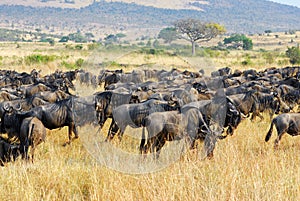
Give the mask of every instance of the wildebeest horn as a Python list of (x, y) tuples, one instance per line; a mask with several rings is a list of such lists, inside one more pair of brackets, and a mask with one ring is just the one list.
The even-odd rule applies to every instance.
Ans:
[(231, 108), (228, 110), (233, 113), (238, 113), (238, 111)]
[(241, 113), (242, 118), (248, 118), (249, 116), (250, 115), (246, 115), (241, 112), (240, 115)]
[(10, 107), (9, 103), (5, 103), (3, 106), (3, 109), (7, 112), (8, 112), (11, 106)]
[(17, 149), (21, 146), (17, 145), (10, 145), (10, 148), (13, 149)]

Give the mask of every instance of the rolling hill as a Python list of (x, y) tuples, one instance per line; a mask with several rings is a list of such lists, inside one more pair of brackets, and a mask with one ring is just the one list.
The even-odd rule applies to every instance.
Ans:
[(173, 8), (166, 8), (165, 3), (160, 6), (164, 8), (154, 7), (154, 3), (159, 1), (154, 1), (153, 5), (149, 4), (141, 5), (145, 0), (140, 2), (139, 4), (113, 1), (108, 2), (106, 1), (93, 2), (89, 1), (73, 1), (69, 0), (62, 3), (58, 1), (48, 0), (39, 0), (38, 4), (33, 3), (29, 6), (23, 6), (34, 0), (28, 0), (26, 1), (10, 1), (10, 4), (16, 4), (16, 2), (23, 2), (23, 5), (0, 5), (0, 27), (5, 28), (28, 30), (38, 30), (58, 34), (64, 34), (74, 32), (90, 32), (99, 37), (103, 37), (111, 33), (117, 33), (121, 32), (134, 37), (139, 37), (143, 35), (155, 36), (164, 27), (171, 26), (174, 21), (185, 18), (193, 18), (200, 19), (204, 21), (213, 21), (224, 25), (229, 33), (260, 33), (266, 30), (279, 31), (296, 30), (300, 30), (300, 8), (280, 4), (264, 0), (221, 0), (199, 1), (191, 1), (177, 0), (172, 4)]

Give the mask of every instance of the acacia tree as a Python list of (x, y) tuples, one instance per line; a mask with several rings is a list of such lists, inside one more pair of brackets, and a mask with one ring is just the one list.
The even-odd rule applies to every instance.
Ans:
[(196, 42), (199, 42), (208, 41), (217, 36), (226, 32), (225, 28), (223, 26), (216, 23), (206, 23), (196, 19), (180, 19), (182, 20), (177, 20), (174, 24), (174, 25), (176, 29), (179, 33), (181, 38), (191, 42), (192, 46), (192, 55), (195, 55), (195, 50)]

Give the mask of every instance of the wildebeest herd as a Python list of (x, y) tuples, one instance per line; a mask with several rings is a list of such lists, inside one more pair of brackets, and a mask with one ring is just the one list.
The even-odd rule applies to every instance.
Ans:
[[(278, 134), (275, 144), (277, 146), (283, 134), (298, 135), (300, 131), (300, 114), (294, 112), (300, 102), (299, 82), (300, 76), (300, 67), (269, 68), (259, 71), (252, 69), (241, 71), (225, 67), (213, 72), (209, 76), (204, 74), (203, 70), (193, 71), (173, 69), (169, 70), (141, 69), (136, 69), (131, 72), (123, 72), (123, 70), (101, 70), (97, 76), (85, 70), (73, 70), (64, 72), (57, 70), (51, 74), (42, 76), (40, 72), (34, 69), (29, 73), (10, 70), (0, 70), (0, 112), (1, 124), (0, 155), (1, 165), (16, 159), (20, 155), (24, 159), (33, 161), (35, 148), (46, 139), (46, 129), (54, 129), (68, 126), (68, 140), (65, 145), (70, 144), (72, 140), (78, 138), (78, 127), (88, 124), (97, 125), (102, 129), (107, 119), (112, 119), (105, 141), (111, 141), (115, 135), (121, 140), (127, 126), (134, 128), (143, 128), (141, 133), (139, 150), (140, 154), (153, 153), (156, 159), (167, 141), (180, 140), (185, 140), (189, 149), (194, 149), (196, 139), (204, 140), (204, 153), (206, 158), (211, 158), (217, 141), (225, 138), (233, 133), (243, 119), (248, 118), (255, 120), (257, 116), (263, 120), (262, 112), (267, 112), (270, 116), (279, 115), (272, 120), (269, 132), (264, 140), (269, 141), (275, 124)], [(74, 82), (84, 84), (96, 88), (104, 84), (103, 89), (87, 97), (80, 97), (71, 92), (75, 91)], [(32, 156), (27, 155), (30, 147)]]

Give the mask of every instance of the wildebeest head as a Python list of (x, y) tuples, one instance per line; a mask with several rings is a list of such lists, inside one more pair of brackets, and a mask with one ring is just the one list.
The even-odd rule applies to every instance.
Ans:
[(112, 94), (112, 92), (103, 92), (101, 93), (96, 95), (95, 98), (95, 107), (96, 111), (101, 112), (107, 107), (111, 100)]
[(281, 98), (279, 94), (276, 91), (271, 93), (276, 99), (275, 98), (272, 104), (271, 102), (271, 107), (273, 110), (275, 114), (279, 114), (280, 112), (287, 113), (291, 110), (293, 109), (285, 103)]
[(8, 133), (8, 136), (11, 138), (15, 136), (17, 134), (19, 134), (20, 128), (18, 125), (20, 125), (22, 120), (17, 114), (17, 112), (21, 110), (21, 107), (15, 108), (14, 108), (8, 104), (3, 105), (4, 113), (1, 118), (1, 133)]
[(225, 122), (225, 126), (228, 126), (227, 134), (233, 135), (233, 130), (237, 128), (237, 127), (241, 121), (241, 114), (236, 107), (232, 102), (228, 101), (227, 108), (227, 113)]

